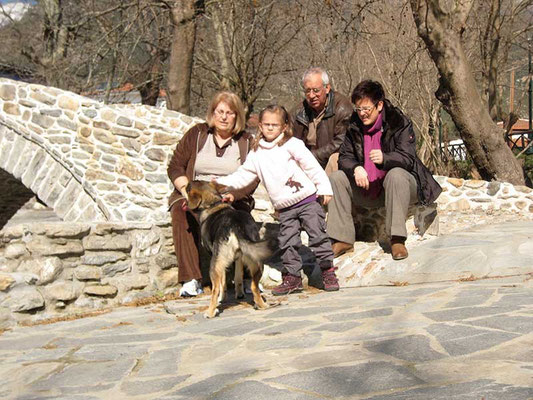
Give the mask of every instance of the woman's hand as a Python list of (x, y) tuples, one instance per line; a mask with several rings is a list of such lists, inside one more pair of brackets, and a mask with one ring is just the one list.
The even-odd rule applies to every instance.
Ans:
[(372, 162), (376, 164), (382, 164), (383, 162), (383, 155), (382, 151), (378, 149), (374, 149), (369, 152), (369, 157)]
[(181, 193), (183, 197), (187, 198), (187, 194), (186, 189), (189, 182), (188, 178), (185, 176), (181, 176), (177, 178), (176, 178), (173, 183), (175, 188)]
[(359, 166), (354, 169), (354, 177), (356, 185), (366, 190), (368, 190), (369, 186), (368, 174), (364, 168), (360, 166)]
[(222, 196), (222, 201), (224, 202), (233, 203), (235, 199), (234, 195), (230, 193), (224, 193)]

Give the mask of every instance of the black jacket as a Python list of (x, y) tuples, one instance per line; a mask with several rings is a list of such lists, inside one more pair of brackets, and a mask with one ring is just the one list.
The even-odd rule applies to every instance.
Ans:
[[(419, 202), (425, 205), (433, 203), (443, 190), (433, 177), (431, 173), (423, 164), (416, 154), (416, 140), (411, 121), (397, 108), (392, 105), (389, 101), (385, 99), (383, 111), (383, 131), (381, 139), (381, 147), (383, 154), (383, 164), (376, 166), (387, 171), (396, 167), (400, 167), (411, 173), (417, 181)], [(358, 115), (354, 113), (344, 140), (339, 152), (338, 166), (340, 170), (344, 171), (350, 181), (354, 184), (354, 169), (358, 166), (364, 166), (363, 125)]]

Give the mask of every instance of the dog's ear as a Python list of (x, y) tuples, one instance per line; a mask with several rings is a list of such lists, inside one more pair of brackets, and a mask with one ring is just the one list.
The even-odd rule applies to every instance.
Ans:
[(220, 194), (228, 193), (230, 189), (229, 187), (218, 183), (216, 181), (212, 181), (211, 183), (217, 192)]
[(193, 189), (191, 183), (189, 183), (186, 190), (187, 192), (187, 204), (189, 209), (194, 210), (196, 209), (201, 205), (202, 201), (202, 192)]

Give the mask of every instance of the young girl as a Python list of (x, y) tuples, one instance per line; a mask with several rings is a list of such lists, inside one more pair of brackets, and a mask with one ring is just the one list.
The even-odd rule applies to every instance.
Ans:
[(339, 287), (333, 264), (333, 254), (331, 244), (326, 233), (325, 213), (317, 198), (321, 196), (324, 206), (331, 200), (332, 190), (328, 177), (315, 158), (302, 141), (292, 137), (292, 129), (288, 112), (283, 106), (271, 105), (262, 110), (259, 116), (259, 133), (246, 160), (234, 173), (216, 179), (217, 183), (237, 189), (247, 186), (257, 178), (264, 184), (274, 208), (279, 212), (280, 230), (278, 238), (283, 260), (283, 282), (271, 291), (275, 295), (285, 295), (303, 290), (301, 275), (302, 261), (297, 251), (301, 246), (300, 232), (303, 228), (309, 236), (309, 246), (314, 253), (321, 269), (325, 291), (337, 291)]

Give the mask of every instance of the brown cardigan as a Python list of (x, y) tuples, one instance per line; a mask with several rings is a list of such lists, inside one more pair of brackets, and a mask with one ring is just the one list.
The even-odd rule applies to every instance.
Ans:
[[(205, 123), (200, 123), (188, 130), (177, 145), (168, 166), (167, 172), (172, 184), (177, 177), (186, 176), (191, 181), (193, 180), (195, 163), (198, 152), (203, 148), (209, 136), (213, 134), (212, 129)], [(243, 131), (232, 137), (233, 141), (237, 142), (239, 148), (241, 165), (245, 161), (253, 139), (252, 135)], [(231, 191), (236, 200), (242, 200), (248, 202), (253, 206), (253, 199), (251, 195), (257, 187), (259, 180), (246, 187), (238, 190)], [(175, 187), (169, 199), (169, 208), (182, 197)]]

